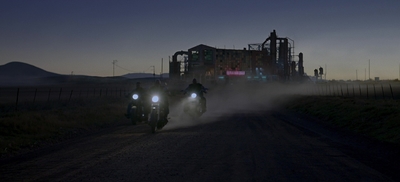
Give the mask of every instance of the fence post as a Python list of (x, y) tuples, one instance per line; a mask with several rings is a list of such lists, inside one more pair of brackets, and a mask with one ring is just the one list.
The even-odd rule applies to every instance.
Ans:
[(368, 85), (367, 83), (366, 87), (367, 91), (367, 100), (369, 98)]
[(377, 99), (376, 94), (375, 84), (373, 84), (374, 91), (374, 95), (375, 101)]
[(340, 85), (341, 95), (343, 98), (343, 94), (342, 85)]
[(338, 88), (339, 87), (335, 84), (336, 85), (333, 85), (334, 96), (339, 95)]
[(16, 103), (15, 110), (17, 111), (18, 110), (18, 106), (19, 94), (20, 89), (18, 87), (17, 92)]
[(353, 97), (355, 97), (355, 92), (354, 83), (353, 86)]
[(35, 102), (37, 93), (37, 89), (36, 87), (35, 92), (33, 101), (33, 105)]
[(60, 88), (59, 96), (58, 100), (60, 101), (62, 90), (62, 88)]
[(391, 92), (392, 99), (394, 100), (393, 92), (392, 89), (391, 84), (389, 84)]
[(347, 90), (347, 95), (349, 98), (349, 93), (348, 84), (346, 84)]
[(383, 99), (385, 99), (384, 91), (383, 86), (381, 83), (382, 93)]
[(361, 88), (360, 84), (359, 86), (359, 89), (360, 97), (362, 97)]
[(69, 101), (70, 101), (72, 96), (73, 90), (73, 88), (70, 93)]

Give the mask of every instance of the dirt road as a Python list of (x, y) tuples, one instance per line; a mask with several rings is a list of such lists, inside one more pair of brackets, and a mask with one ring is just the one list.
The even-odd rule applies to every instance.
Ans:
[[(142, 123), (134, 126), (127, 120), (120, 125), (81, 137), (69, 140), (9, 158), (0, 159), (0, 181), (211, 181), (392, 181), (400, 180), (398, 169), (394, 164), (399, 160), (395, 152), (360, 138), (321, 125), (309, 118), (304, 118), (292, 113), (272, 107), (278, 105), (274, 99), (283, 92), (276, 89), (253, 89), (246, 93), (240, 86), (235, 93), (228, 87), (218, 91), (212, 90), (208, 98), (208, 111), (198, 120), (192, 120), (183, 114), (178, 103), (171, 108), (170, 121), (162, 131), (152, 134), (148, 125)], [(271, 92), (264, 94), (271, 90), (276, 90), (276, 94)], [(296, 91), (300, 89), (290, 89)]]
[[(169, 124), (161, 131), (153, 135), (146, 123), (133, 126), (128, 122), (123, 125), (96, 133), (82, 138), (69, 140), (58, 144), (8, 159), (2, 159), (0, 173), (2, 181), (151, 181), (291, 181), (389, 181), (393, 179), (375, 169), (376, 165), (366, 165), (362, 158), (358, 159), (346, 153), (343, 146), (333, 141), (326, 135), (319, 134), (320, 129), (311, 125), (307, 126), (307, 121), (296, 119), (271, 111), (244, 111), (240, 113), (226, 115), (205, 115), (201, 120), (192, 121), (172, 115)], [(310, 126), (310, 130), (303, 128)]]

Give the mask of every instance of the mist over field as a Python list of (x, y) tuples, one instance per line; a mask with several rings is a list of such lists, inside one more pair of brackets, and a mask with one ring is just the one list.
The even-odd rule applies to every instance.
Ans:
[(169, 106), (171, 111), (169, 115), (171, 119), (164, 129), (173, 129), (181, 127), (185, 127), (208, 123), (218, 120), (221, 117), (226, 117), (234, 114), (241, 113), (261, 112), (274, 109), (278, 109), (291, 100), (294, 96), (299, 95), (309, 94), (313, 85), (307, 84), (292, 84), (270, 83), (269, 84), (263, 83), (258, 84), (240, 83), (234, 83), (221, 86), (217, 86), (209, 89), (207, 94), (205, 94), (207, 101), (207, 112), (197, 119), (192, 118), (183, 112), (183, 100), (177, 104)]

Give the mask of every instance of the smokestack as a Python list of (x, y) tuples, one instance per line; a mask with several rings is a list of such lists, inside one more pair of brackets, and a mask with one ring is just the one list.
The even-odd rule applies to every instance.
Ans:
[(303, 59), (303, 53), (300, 52), (299, 55), (299, 66), (298, 64), (299, 75), (302, 76), (304, 75)]

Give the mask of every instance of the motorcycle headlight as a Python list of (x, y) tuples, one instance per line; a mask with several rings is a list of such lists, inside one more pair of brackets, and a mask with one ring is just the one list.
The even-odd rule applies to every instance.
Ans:
[(191, 96), (191, 98), (196, 98), (197, 96), (197, 94), (196, 93), (192, 93)]
[(158, 102), (159, 101), (159, 97), (157, 96), (153, 96), (152, 98), (152, 102)]
[(132, 98), (135, 100), (137, 100), (139, 96), (137, 95), (139, 94), (133, 94)]

